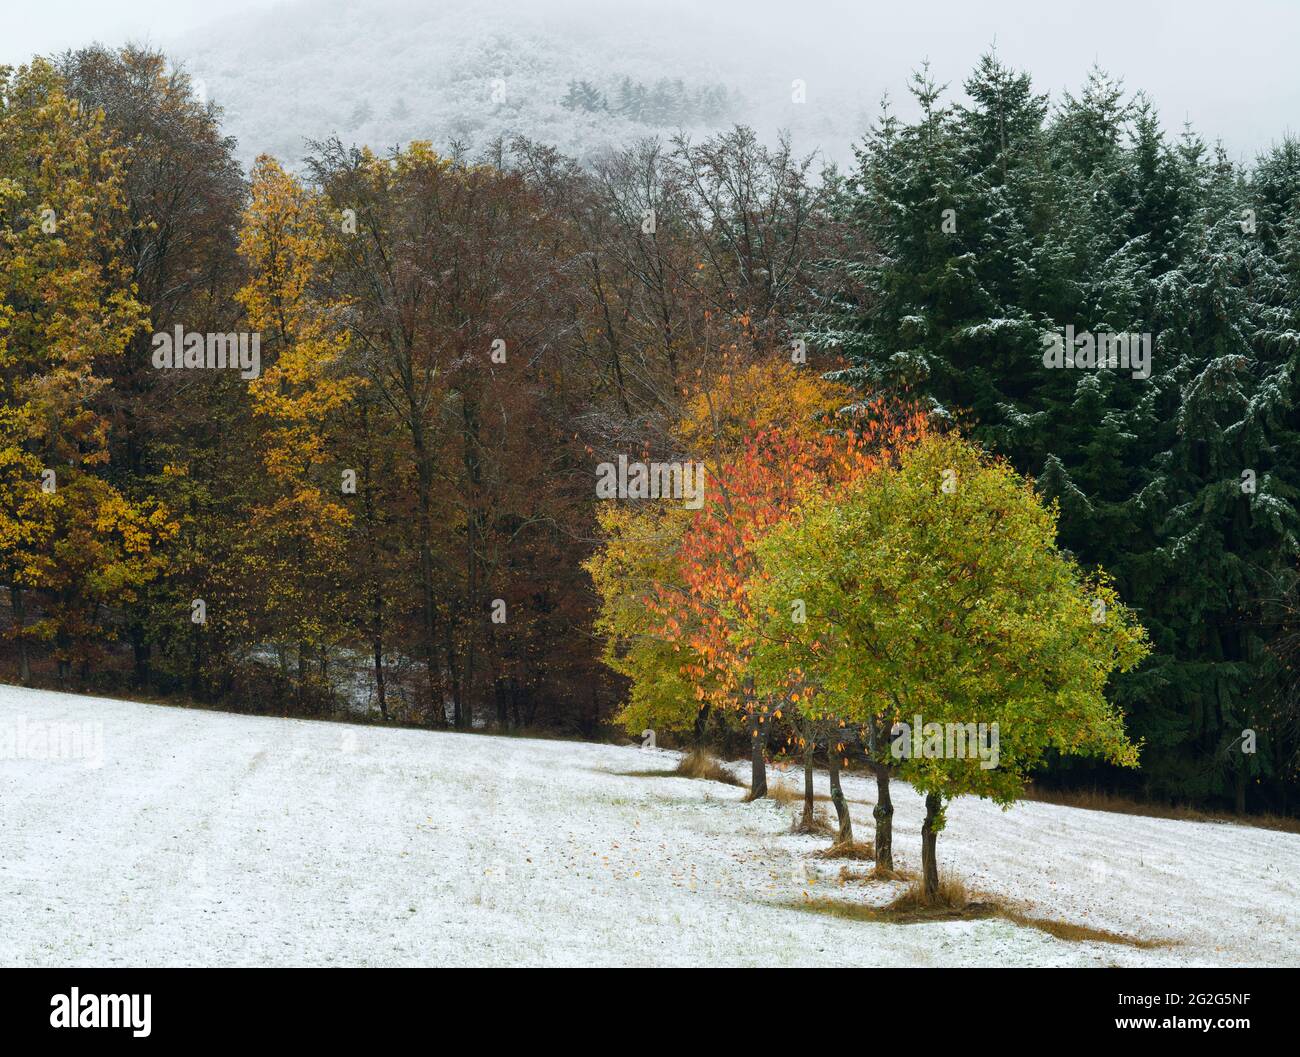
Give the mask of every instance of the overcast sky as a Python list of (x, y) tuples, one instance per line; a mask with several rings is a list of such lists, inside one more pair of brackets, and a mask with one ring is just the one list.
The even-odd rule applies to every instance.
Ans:
[[(958, 87), (978, 56), (994, 40), (1004, 60), (1033, 74), (1037, 87), (1058, 97), (1062, 89), (1077, 89), (1094, 60), (1154, 98), (1167, 126), (1176, 129), (1188, 118), (1206, 138), (1221, 137), (1234, 156), (1248, 155), (1286, 133), (1300, 133), (1300, 0), (1077, 0), (891, 0), (885, 4), (860, 0), (526, 0), (529, 14), (550, 9), (566, 19), (585, 16), (609, 24), (614, 32), (650, 32), (662, 36), (666, 67), (676, 46), (698, 54), (702, 48), (739, 49), (751, 59), (806, 79), (811, 93), (820, 81), (871, 106), (885, 88), (895, 97), (904, 97), (909, 70), (928, 56), (938, 79)], [(5, 0), (0, 21), (0, 62), (17, 63), (31, 56), (97, 40), (110, 44), (142, 39), (164, 48), (181, 38), (193, 49), (206, 25), (275, 6), (298, 7), (308, 21), (318, 0)], [(453, 5), (471, 17), (477, 3), (460, 0)], [(495, 7), (521, 0), (490, 0)]]
[(131, 40), (148, 40), (161, 43), (217, 19), (257, 9), (277, 6), (278, 0), (0, 0), (0, 62), (13, 65), (22, 62), (34, 54), (53, 52), (96, 41), (108, 44), (119, 44)]

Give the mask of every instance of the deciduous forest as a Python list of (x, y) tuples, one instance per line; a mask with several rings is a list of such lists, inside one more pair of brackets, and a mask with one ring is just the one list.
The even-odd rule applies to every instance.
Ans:
[[(1300, 773), (1300, 596), (1296, 539), (1300, 470), (1300, 142), (1288, 137), (1243, 166), (1190, 127), (1169, 128), (1149, 98), (1098, 68), (1074, 91), (1051, 98), (990, 50), (962, 82), (961, 102), (922, 64), (911, 86), (917, 118), (883, 105), (848, 165), (835, 166), (739, 126), (710, 135), (648, 135), (581, 161), (521, 135), (478, 150), (416, 140), (391, 149), (333, 138), (244, 169), (221, 113), (161, 51), (136, 46), (75, 50), (0, 71), (0, 668), (16, 684), (284, 716), (369, 718), (373, 723), (657, 742), (751, 761), (751, 796), (764, 797), (773, 760), (829, 767), (839, 841), (854, 841), (837, 774), (846, 767), (874, 777), (876, 862), (889, 855), (891, 776), (926, 795), (924, 880), (937, 885), (934, 842), (952, 797), (973, 794), (1009, 804), (1026, 790), (1098, 790), (1152, 803), (1293, 816)], [(999, 727), (997, 766), (897, 750), (898, 728), (914, 720)], [(572, 83), (566, 109), (683, 107), (723, 109), (726, 90)]]

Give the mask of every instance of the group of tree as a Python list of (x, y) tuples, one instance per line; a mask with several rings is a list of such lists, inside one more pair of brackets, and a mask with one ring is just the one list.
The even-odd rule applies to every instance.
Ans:
[[(546, 726), (594, 736), (617, 707), (622, 681), (601, 663), (592, 627), (596, 598), (581, 564), (593, 548), (596, 463), (669, 440), (663, 428), (731, 355), (752, 357), (794, 307), (795, 277), (808, 267), (817, 194), (805, 159), (764, 147), (745, 129), (703, 143), (637, 144), (588, 168), (522, 139), (471, 159), (417, 142), (383, 156), (334, 141), (315, 144), (297, 168), (265, 156), (245, 175), (220, 127), (220, 113), (155, 51), (90, 49), (4, 72), (0, 132), (5, 157), (0, 206), (0, 381), (3, 391), (0, 521), (9, 651), (20, 682), (179, 695), (241, 707), (311, 713), (369, 704), (382, 717), (436, 725)], [(257, 336), (257, 369), (200, 369), (215, 346), (234, 351), (239, 334)], [(197, 338), (197, 360), (184, 370), (159, 366), (161, 337)]]
[[(877, 780), (873, 856), (882, 870), (894, 871), (890, 778), (901, 777), (927, 798), (921, 858), (926, 897), (939, 891), (936, 840), (950, 798), (973, 793), (1006, 805), (1016, 799), (1047, 752), (1100, 756), (1117, 766), (1136, 767), (1139, 751), (1125, 734), (1122, 715), (1107, 692), (1113, 673), (1132, 670), (1147, 653), (1145, 633), (1102, 572), (1086, 573), (1056, 542), (1056, 511), (1007, 465), (955, 436), (931, 434), (925, 414), (881, 399), (836, 414), (846, 395), (825, 384), (804, 388), (780, 409), (758, 407), (721, 386), (710, 396), (706, 496), (695, 512), (671, 497), (600, 514), (607, 543), (587, 564), (605, 602), (597, 626), (606, 636), (606, 662), (632, 680), (632, 696), (620, 716), (631, 730), (677, 731), (704, 747), (711, 713), (748, 735), (752, 767), (750, 799), (767, 797), (766, 757), (773, 748), (802, 757), (805, 772), (803, 829), (813, 828), (815, 759), (825, 758), (837, 821), (836, 844), (853, 845), (852, 820), (839, 771), (852, 757), (864, 761)], [(731, 446), (719, 422), (748, 427)], [(699, 432), (690, 416), (680, 429), (685, 439)], [(921, 752), (906, 735), (914, 722)]]
[[(92, 48), (0, 74), (0, 550), (11, 664), (19, 680), (181, 695), (243, 707), (314, 712), (368, 701), (382, 717), (436, 725), (546, 726), (593, 735), (608, 721), (747, 744), (760, 797), (771, 752), (863, 760), (878, 776), (877, 845), (888, 849), (888, 775), (901, 773), (930, 796), (933, 830), (949, 795), (1013, 796), (1029, 771), (1161, 796), (1287, 810), (1300, 763), (1296, 678), (1297, 339), (1300, 335), (1300, 146), (1289, 139), (1243, 167), (1188, 132), (1169, 143), (1150, 104), (1099, 73), (1055, 106), (990, 54), (965, 84), (967, 102), (949, 106), (925, 72), (913, 84), (921, 116), (907, 124), (886, 110), (844, 174), (739, 127), (703, 141), (646, 139), (581, 163), (521, 137), (474, 157), (416, 142), (383, 154), (335, 140), (309, 145), (302, 163), (265, 157), (244, 173), (215, 106), (153, 50)], [(1003, 768), (960, 776), (925, 757), (900, 764), (888, 750), (894, 722), (1001, 722)], [(703, 503), (597, 499), (594, 476), (618, 458), (706, 467)], [(678, 123), (718, 93), (627, 81), (609, 95), (576, 81), (565, 104)], [(1044, 360), (1044, 334), (1150, 335), (1150, 371), (1051, 368)], [(258, 370), (158, 369), (156, 335), (258, 336)], [(935, 469), (953, 471), (957, 490), (939, 492)]]

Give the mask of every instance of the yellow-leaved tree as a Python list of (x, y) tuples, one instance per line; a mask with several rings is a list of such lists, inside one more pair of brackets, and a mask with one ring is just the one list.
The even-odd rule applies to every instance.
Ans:
[[(108, 420), (102, 409), (108, 383), (96, 373), (96, 364), (118, 356), (145, 321), (123, 258), (122, 152), (104, 131), (101, 113), (86, 110), (69, 97), (51, 65), (39, 60), (18, 69), (0, 67), (0, 545), (0, 572), (12, 596), (23, 678), (30, 678), (26, 645), (31, 638), (52, 642), (61, 684), (115, 635), (114, 608), (133, 601), (139, 588), (164, 571), (160, 546), (177, 531), (163, 506), (149, 499), (131, 501), (100, 475), (108, 461)], [(37, 597), (39, 613), (28, 623), (28, 594)]]
[(255, 166), (249, 203), (240, 234), (240, 251), (250, 275), (237, 297), (246, 310), (248, 326), (257, 334), (263, 359), (261, 374), (249, 382), (254, 417), (260, 421), (260, 487), (241, 554), (246, 582), (254, 586), (264, 627), (255, 629), (297, 649), (299, 693), (303, 693), (310, 674), (309, 662), (338, 641), (342, 627), (340, 595), (351, 515), (345, 501), (348, 467), (340, 466), (332, 444), (332, 430), (364, 381), (344, 367), (348, 336), (339, 319), (341, 305), (320, 293), (318, 280), (331, 250), (320, 199), (272, 159), (263, 155)]

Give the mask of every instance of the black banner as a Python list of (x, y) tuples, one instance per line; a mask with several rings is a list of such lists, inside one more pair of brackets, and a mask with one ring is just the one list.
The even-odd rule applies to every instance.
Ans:
[[(5, 970), (0, 973), (0, 1012), (4, 1016), (6, 1049), (13, 1043), (42, 1044), (67, 1039), (95, 1044), (110, 1036), (127, 1044), (263, 1041), (321, 1042), (373, 1041), (377, 1032), (428, 1032), (434, 1023), (444, 1027), (479, 1002), (510, 1015), (490, 1021), (494, 1039), (503, 1024), (531, 1025), (530, 1033), (561, 1015), (579, 1028), (589, 1005), (598, 1021), (620, 1008), (680, 1008), (689, 981), (664, 982), (662, 996), (643, 980), (629, 992), (627, 981), (583, 982), (580, 1000), (558, 1003), (551, 988), (534, 986), (501, 992), (475, 972), (430, 970), (278, 969), (91, 969)], [(1189, 1041), (1200, 1037), (1219, 1047), (1261, 1032), (1278, 1039), (1294, 1022), (1298, 978), (1295, 970), (1238, 969), (1134, 970), (1033, 969), (902, 969), (838, 970), (834, 986), (860, 1014), (853, 1022), (879, 1024), (879, 977), (889, 980), (894, 1037), (901, 1042), (920, 1029), (917, 1041), (993, 1038), (1043, 1029), (1068, 1042), (1142, 1036)], [(817, 988), (817, 983), (782, 972), (783, 980), (762, 983), (768, 1003), (778, 987)], [(718, 1030), (731, 1034), (746, 1018), (718, 1018)]]

